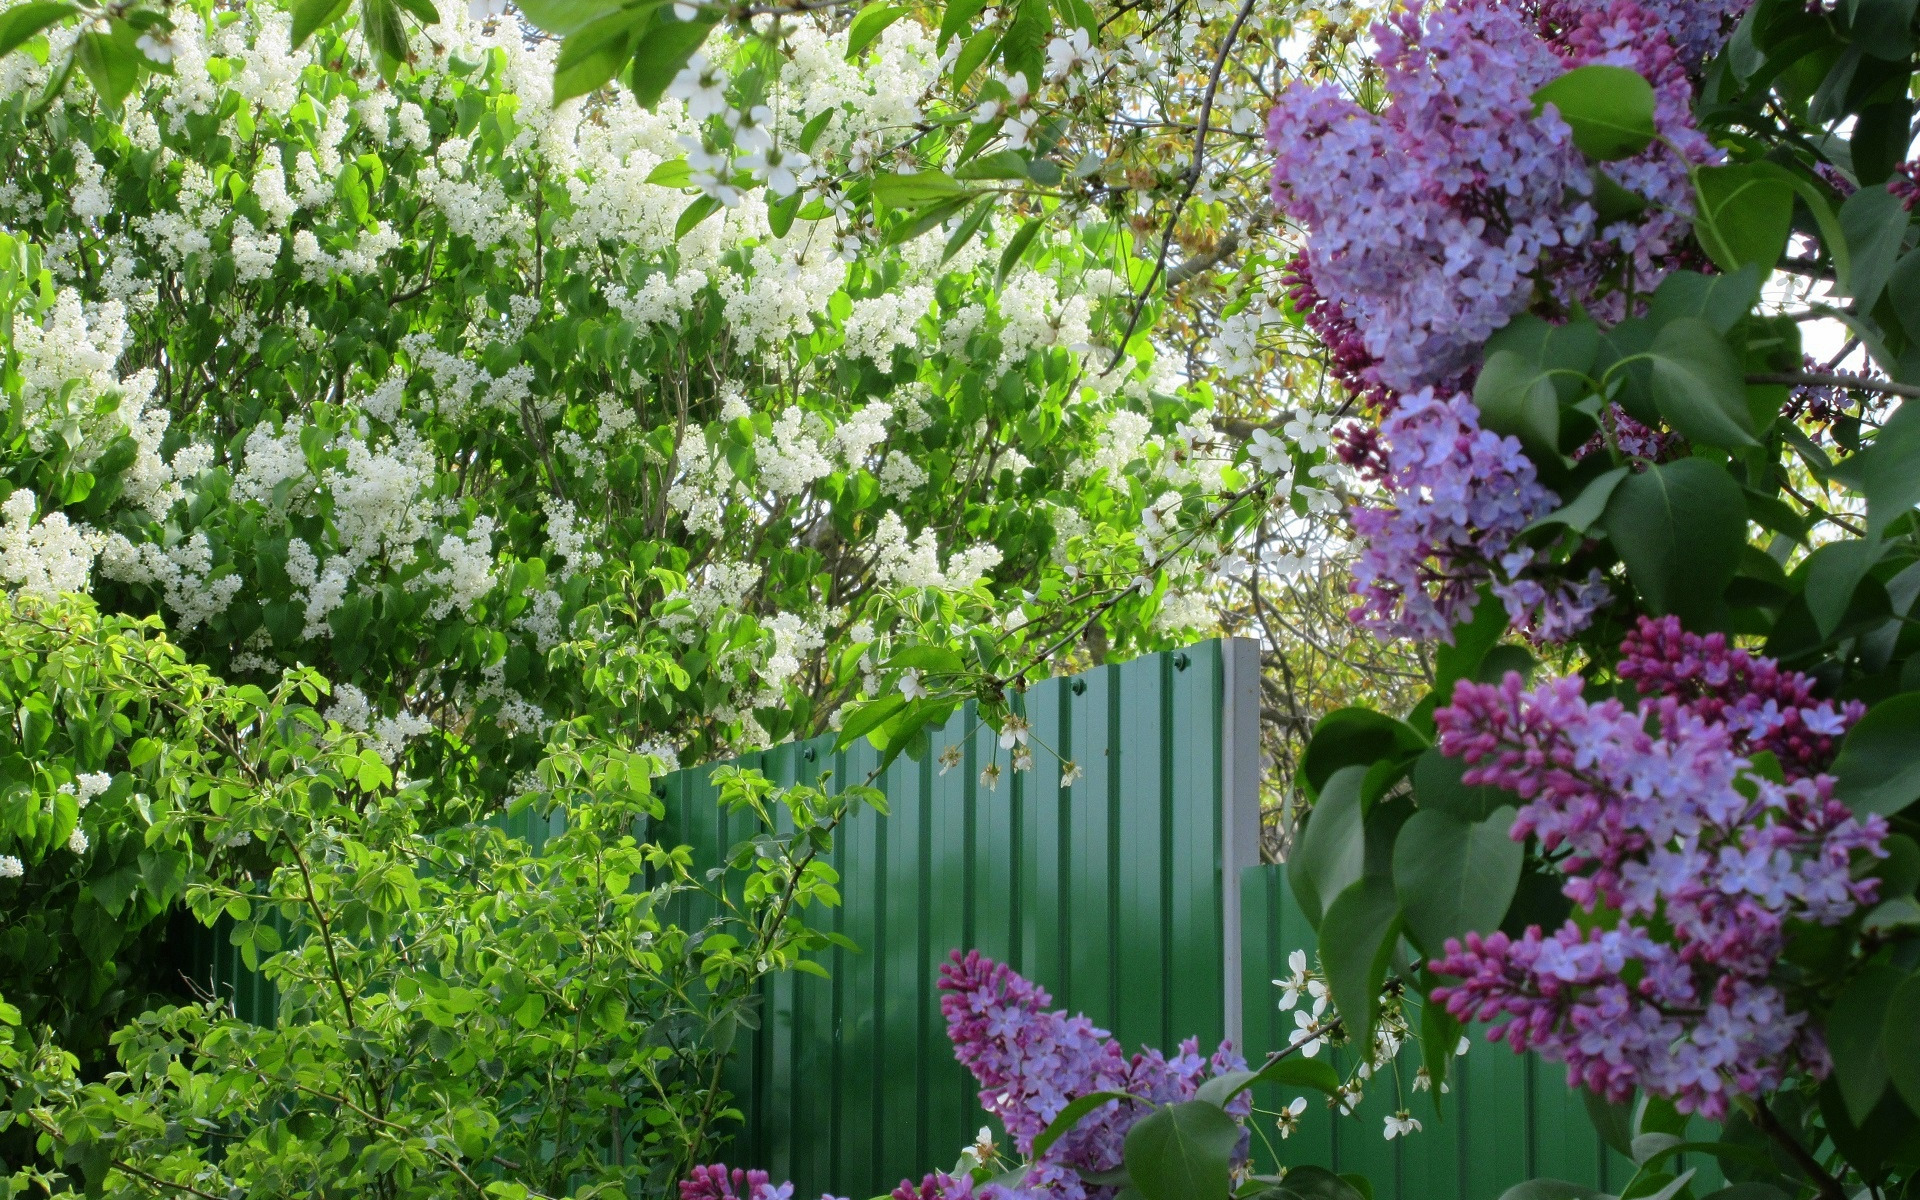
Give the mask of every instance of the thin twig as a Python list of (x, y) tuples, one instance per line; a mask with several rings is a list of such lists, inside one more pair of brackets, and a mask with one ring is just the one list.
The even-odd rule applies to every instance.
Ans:
[(1126, 348), (1143, 314), (1147, 297), (1165, 272), (1168, 255), (1183, 211), (1197, 188), (1204, 171), (1205, 151), (1212, 108), (1226, 61), (1244, 23), (1253, 8), (1255, 0), (1244, 0), (1223, 40), (1212, 67), (1197, 121), (1194, 148), (1187, 172), (1186, 184), (1170, 216), (1153, 271), (1135, 298), (1132, 314), (1124, 332), (1117, 342), (1112, 360), (1102, 375), (1113, 373), (1125, 356)]
[(1746, 382), (1752, 384), (1776, 384), (1841, 387), (1850, 390), (1870, 391), (1906, 397), (1920, 397), (1920, 386), (1900, 383), (1858, 375), (1821, 372), (1768, 372), (1747, 374)]
[(1751, 1113), (1756, 1125), (1784, 1150), (1812, 1181), (1821, 1200), (1846, 1200), (1845, 1193), (1840, 1183), (1794, 1135), (1784, 1127), (1762, 1099), (1754, 1098), (1751, 1102)]

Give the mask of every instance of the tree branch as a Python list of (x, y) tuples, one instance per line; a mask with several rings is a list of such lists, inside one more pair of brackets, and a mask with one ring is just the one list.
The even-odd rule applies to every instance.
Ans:
[(1138, 326), (1148, 296), (1165, 271), (1168, 254), (1176, 232), (1179, 219), (1195, 191), (1204, 172), (1205, 150), (1212, 109), (1226, 60), (1256, 0), (1244, 0), (1223, 40), (1211, 70), (1198, 117), (1194, 148), (1187, 172), (1186, 185), (1170, 216), (1153, 271), (1135, 298), (1132, 315), (1114, 350), (1114, 356), (1103, 374), (1109, 374), (1117, 368), (1125, 356), (1127, 345)]
[(1782, 384), (1808, 386), (1829, 386), (1855, 390), (1870, 391), (1906, 397), (1920, 397), (1920, 386), (1905, 384), (1858, 375), (1821, 372), (1770, 372), (1748, 374), (1745, 381), (1751, 384)]
[(1756, 1097), (1751, 1101), (1752, 1109), (1751, 1114), (1757, 1126), (1780, 1146), (1813, 1183), (1821, 1200), (1846, 1200), (1845, 1193), (1840, 1183), (1791, 1132), (1784, 1127), (1762, 1099)]

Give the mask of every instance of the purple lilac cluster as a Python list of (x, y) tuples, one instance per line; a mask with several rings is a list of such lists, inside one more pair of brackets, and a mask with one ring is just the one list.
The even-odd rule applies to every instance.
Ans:
[[(1689, 74), (1697, 74), (1708, 58), (1718, 51), (1753, 0), (1636, 0), (1637, 7), (1644, 10), (1663, 39), (1673, 47), (1677, 61)], [(1551, 37), (1555, 31), (1575, 26), (1591, 13), (1603, 13), (1615, 6), (1615, 0), (1521, 0), (1518, 6), (1538, 17), (1543, 30)]]
[[(1172, 1059), (1151, 1048), (1129, 1057), (1111, 1037), (1083, 1016), (1050, 1009), (1050, 994), (1009, 967), (977, 953), (955, 951), (940, 971), (941, 1004), (957, 1059), (975, 1075), (983, 1108), (1001, 1121), (1022, 1156), (1031, 1154), (1033, 1142), (1074, 1098), (1100, 1091), (1124, 1092), (1156, 1106), (1192, 1099), (1205, 1079), (1245, 1068), (1245, 1061), (1225, 1042), (1211, 1057), (1201, 1057), (1196, 1039), (1187, 1039)], [(904, 1180), (891, 1194), (893, 1200), (1111, 1200), (1117, 1189), (1085, 1184), (1081, 1174), (1115, 1170), (1121, 1165), (1125, 1134), (1150, 1106), (1113, 1100), (1085, 1116), (1015, 1182), (977, 1182), (968, 1174), (930, 1173), (917, 1183)], [(792, 1184), (771, 1185), (766, 1172), (733, 1170), (719, 1165), (697, 1168), (681, 1186), (681, 1200), (792, 1200)], [(1251, 1094), (1242, 1094), (1227, 1106), (1227, 1112), (1243, 1118), (1251, 1111)], [(1244, 1162), (1247, 1138), (1243, 1131), (1240, 1157)]]
[[(1795, 1069), (1822, 1076), (1830, 1065), (1822, 1041), (1771, 978), (1791, 921), (1836, 925), (1874, 898), (1875, 881), (1852, 878), (1856, 854), (1884, 855), (1885, 819), (1858, 820), (1832, 796), (1833, 777), (1818, 773), (1859, 708), (1814, 699), (1809, 678), (1663, 620), (1644, 619), (1624, 643), (1620, 674), (1644, 695), (1636, 710), (1615, 699), (1589, 702), (1578, 678), (1555, 679), (1529, 691), (1516, 673), (1497, 685), (1458, 683), (1451, 705), (1435, 712), (1441, 750), (1470, 764), (1464, 781), (1506, 788), (1525, 800), (1511, 831), (1516, 840), (1534, 837), (1567, 877), (1562, 891), (1589, 913), (1618, 914), (1612, 928), (1568, 923), (1550, 936), (1532, 926), (1518, 939), (1499, 933), (1450, 942), (1433, 969), (1462, 980), (1434, 994), (1460, 1020), (1499, 1021), (1490, 1036), (1568, 1063), (1570, 1081), (1617, 1101), (1637, 1087), (1671, 1098), (1682, 1111), (1724, 1116), (1730, 1095), (1774, 1089)], [(1782, 777), (1755, 769), (1751, 754), (1776, 754)]]
[[(981, 1084), (980, 1101), (985, 1110), (1000, 1119), (1021, 1155), (1030, 1154), (1033, 1141), (1075, 1097), (1103, 1090), (1123, 1092), (1160, 1105), (1193, 1098), (1204, 1079), (1246, 1066), (1226, 1042), (1209, 1058), (1201, 1057), (1195, 1039), (1186, 1040), (1172, 1059), (1150, 1048), (1128, 1058), (1109, 1034), (1081, 1016), (1050, 1009), (1048, 992), (1008, 967), (979, 954), (955, 952), (941, 970), (942, 1009), (957, 1056)], [(1113, 1188), (1086, 1186), (1080, 1175), (1118, 1169), (1126, 1132), (1149, 1108), (1114, 1100), (1090, 1113), (1051, 1146), (1015, 1189), (992, 1184), (976, 1192), (969, 1181), (931, 1174), (918, 1185), (904, 1183), (893, 1194), (895, 1200), (1095, 1200), (1114, 1195)], [(1227, 1110), (1241, 1117), (1250, 1109), (1250, 1097), (1242, 1095)]]
[(1268, 141), (1276, 156), (1271, 185), (1276, 206), (1312, 230), (1305, 254), (1318, 294), (1360, 330), (1369, 356), (1368, 380), (1396, 392), (1458, 382), (1482, 343), (1528, 304), (1543, 254), (1563, 246), (1583, 246), (1593, 233), (1594, 211), (1582, 199), (1592, 184), (1566, 124), (1554, 112), (1533, 117), (1532, 92), (1562, 72), (1560, 60), (1518, 15), (1489, 0), (1456, 0), (1423, 19), (1413, 10), (1374, 26), (1390, 106), (1376, 116), (1327, 85), (1295, 85), (1283, 93), (1269, 120)]
[[(1648, 291), (1683, 252), (1692, 200), (1687, 168), (1721, 157), (1692, 122), (1693, 72), (1748, 0), (1690, 3), (1680, 0), (1447, 0), (1423, 15), (1418, 6), (1374, 27), (1389, 105), (1375, 115), (1323, 84), (1289, 87), (1269, 117), (1274, 203), (1312, 231), (1305, 256), (1324, 323), (1358, 333), (1364, 356), (1336, 352), (1337, 363), (1359, 362), (1364, 390), (1460, 385), (1485, 338), (1531, 304), (1541, 275), (1561, 308), (1578, 303), (1593, 311), (1624, 310), (1616, 282), (1629, 266), (1638, 291)], [(1648, 202), (1639, 215), (1597, 226), (1587, 165), (1556, 111), (1535, 115), (1532, 94), (1566, 70), (1594, 63), (1633, 68), (1655, 86), (1658, 139), (1641, 155), (1605, 167), (1616, 181)]]
[(1368, 405), (1382, 408), (1390, 395), (1373, 376), (1376, 363), (1357, 327), (1339, 306), (1321, 296), (1314, 283), (1311, 266), (1304, 255), (1295, 255), (1281, 271), (1289, 304), (1328, 352), (1327, 369), (1341, 386)]
[(1910, 212), (1920, 200), (1920, 159), (1903, 163), (1895, 168), (1894, 175), (1887, 185), (1889, 191), (1902, 200), (1905, 209)]
[[(791, 1183), (771, 1184), (768, 1172), (757, 1170), (728, 1169), (724, 1163), (694, 1167), (687, 1178), (679, 1184), (681, 1200), (791, 1200), (795, 1190)], [(821, 1200), (836, 1200), (824, 1195)]]
[(1649, 203), (1639, 215), (1605, 224), (1585, 246), (1565, 247), (1549, 258), (1556, 295), (1564, 303), (1580, 302), (1608, 320), (1626, 317), (1624, 294), (1606, 283), (1630, 265), (1636, 289), (1648, 292), (1675, 264), (1690, 231), (1692, 194), (1688, 165), (1719, 162), (1724, 156), (1692, 123), (1693, 88), (1685, 56), (1676, 44), (1676, 11), (1641, 0), (1551, 0), (1543, 6), (1542, 23), (1549, 40), (1567, 68), (1598, 64), (1633, 69), (1652, 84), (1656, 99), (1654, 122), (1659, 138), (1642, 154), (1604, 167), (1614, 180)]
[(1366, 544), (1356, 563), (1352, 588), (1361, 601), (1349, 614), (1358, 624), (1384, 633), (1426, 640), (1450, 638), (1452, 627), (1470, 613), (1478, 587), (1489, 582), (1515, 622), (1542, 640), (1559, 640), (1581, 629), (1608, 594), (1602, 583), (1543, 582), (1520, 576), (1537, 561), (1535, 550), (1514, 547), (1514, 537), (1527, 524), (1556, 507), (1558, 498), (1540, 483), (1518, 440), (1481, 429), (1469, 395), (1442, 396), (1426, 388), (1400, 398), (1374, 435), (1348, 439), (1342, 454), (1384, 487), (1388, 503), (1381, 507), (1355, 505), (1349, 517)]

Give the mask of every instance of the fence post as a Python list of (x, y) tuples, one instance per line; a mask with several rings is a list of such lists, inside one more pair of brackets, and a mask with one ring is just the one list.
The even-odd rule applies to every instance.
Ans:
[(1261, 750), (1259, 716), (1260, 698), (1259, 644), (1251, 638), (1229, 638), (1222, 641), (1220, 842), (1224, 963), (1224, 1035), (1244, 1052), (1246, 1041), (1244, 1032), (1241, 877), (1244, 870), (1259, 863)]

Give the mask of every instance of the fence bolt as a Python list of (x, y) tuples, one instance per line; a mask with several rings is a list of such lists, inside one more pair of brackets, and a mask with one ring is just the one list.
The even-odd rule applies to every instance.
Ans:
[(1071, 690), (1073, 694), (1078, 695), (1084, 694), (1086, 687), (1086, 682), (1082, 679), (1074, 679), (1071, 684)]
[(1177, 670), (1184, 671), (1190, 664), (1190, 657), (1184, 652), (1175, 653), (1173, 660), (1173, 664)]
[(817, 751), (815, 747), (811, 746), (806, 746), (803, 751), (803, 756), (806, 761), (811, 762), (815, 760), (817, 756)]

